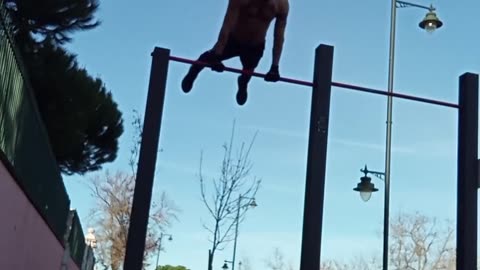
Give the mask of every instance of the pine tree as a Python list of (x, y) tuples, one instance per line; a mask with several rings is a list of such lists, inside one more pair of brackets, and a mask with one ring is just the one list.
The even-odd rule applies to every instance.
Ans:
[(68, 53), (60, 47), (50, 43), (44, 42), (42, 46), (38, 48), (37, 52), (29, 57), (31, 82), (34, 86), (40, 112), (46, 125), (53, 150), (62, 172), (68, 174), (76, 173), (80, 174), (100, 169), (102, 164), (115, 160), (118, 149), (117, 140), (123, 132), (122, 114), (118, 109), (116, 104), (112, 99), (112, 95), (108, 92), (100, 79), (90, 77), (85, 69), (79, 68), (75, 60), (75, 56)]
[(116, 160), (118, 148), (118, 138), (123, 134), (123, 126), (122, 115), (112, 97), (100, 78), (94, 78), (88, 74), (87, 70), (79, 67), (75, 55), (70, 53), (62, 46), (72, 40), (71, 36), (74, 32), (92, 29), (98, 26), (99, 22), (93, 17), (99, 6), (98, 0), (5, 0), (4, 4), (9, 14), (10, 22), (17, 46), (25, 63), (27, 73), (34, 91), (42, 118), (46, 126), (52, 148), (60, 170), (65, 174), (82, 174), (101, 169), (102, 164)]
[(60, 44), (71, 41), (71, 34), (77, 31), (93, 29), (99, 25), (99, 21), (95, 20), (94, 15), (99, 6), (98, 0), (4, 0), (5, 4), (5, 8), (9, 11), (16, 34), (17, 33), (24, 38), (27, 36), (34, 36), (41, 41), (47, 37), (53, 39)]

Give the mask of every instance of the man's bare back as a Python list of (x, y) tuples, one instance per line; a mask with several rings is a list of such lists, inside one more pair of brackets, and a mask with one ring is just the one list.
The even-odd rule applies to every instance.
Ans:
[[(220, 72), (225, 68), (221, 61), (235, 57), (239, 57), (245, 71), (253, 72), (256, 67), (263, 56), (265, 47), (266, 37), (270, 24), (275, 21), (273, 36), (272, 61), (270, 69), (265, 76), (265, 81), (274, 82), (280, 80), (279, 69), (279, 64), (284, 42), (284, 37), (289, 9), (289, 4), (288, 0), (229, 0), (228, 6), (218, 38), (212, 49), (201, 54), (197, 60), (208, 63), (213, 70)], [(241, 74), (238, 79), (237, 104), (242, 105), (247, 101), (247, 85), (251, 77), (249, 74)], [(197, 76), (203, 68), (201, 65), (194, 64), (182, 81), (182, 89), (186, 94), (192, 89), (193, 83)]]

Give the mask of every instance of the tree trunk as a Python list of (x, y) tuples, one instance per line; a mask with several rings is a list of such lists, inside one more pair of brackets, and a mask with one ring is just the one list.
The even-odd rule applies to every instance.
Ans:
[(212, 259), (213, 261), (213, 255), (211, 251), (212, 250), (209, 250), (208, 263), (208, 270), (212, 270), (213, 269), (213, 265), (211, 264), (213, 264)]

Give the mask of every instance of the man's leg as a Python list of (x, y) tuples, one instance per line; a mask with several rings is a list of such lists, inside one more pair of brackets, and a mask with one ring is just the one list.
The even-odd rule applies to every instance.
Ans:
[[(260, 45), (255, 47), (246, 49), (240, 57), (241, 62), (243, 66), (243, 71), (249, 73), (253, 73), (255, 69), (258, 65), (261, 58), (263, 57), (264, 45)], [(252, 76), (248, 74), (241, 74), (237, 80), (238, 86), (238, 90), (236, 96), (237, 103), (240, 105), (244, 105), (246, 103), (248, 96), (248, 84)]]
[[(197, 64), (192, 64), (192, 66), (190, 67), (188, 72), (182, 81), (182, 90), (186, 93), (187, 93), (192, 89), (193, 85), (194, 82), (198, 75), (205, 67), (205, 66)], [(212, 53), (209, 49), (209, 51), (206, 51), (200, 55), (197, 61), (206, 62), (208, 58), (209, 59)]]
[[(248, 84), (252, 76), (243, 74), (239, 76), (238, 77), (237, 81), (238, 85), (238, 88), (236, 96), (236, 100), (238, 104), (239, 105), (243, 105), (246, 103), (248, 96)], [(248, 72), (253, 72), (254, 70), (253, 68), (245, 69), (244, 67), (243, 71)]]
[[(205, 66), (197, 64), (192, 64), (188, 72), (182, 81), (182, 90), (187, 94), (192, 88), (194, 82), (198, 75), (205, 67)], [(224, 50), (224, 52), (220, 57), (220, 61), (226, 60), (238, 55), (238, 50), (233, 46), (231, 42), (228, 42)], [(208, 50), (201, 54), (197, 60), (198, 61), (208, 63), (212, 56), (214, 52), (212, 50)]]

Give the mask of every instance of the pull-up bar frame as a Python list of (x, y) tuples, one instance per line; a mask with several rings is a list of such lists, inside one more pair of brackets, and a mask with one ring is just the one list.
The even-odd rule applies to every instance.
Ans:
[[(458, 108), (458, 104), (451, 103), (443, 101), (431, 99), (393, 92), (394, 93), (389, 93), (389, 92), (361, 86), (342, 83), (332, 81), (331, 84), (336, 87), (370, 93), (375, 94), (388, 96), (420, 102), (454, 108)], [(292, 84), (310, 87), (314, 87), (313, 82), (285, 77), (281, 77), (279, 81)], [(265, 74), (256, 72), (249, 72), (241, 69), (229, 67), (225, 67), (225, 71), (234, 73), (251, 75), (253, 77), (265, 78)], [(173, 56), (168, 57), (171, 61), (189, 64), (195, 64), (205, 66), (209, 66), (208, 63), (203, 62), (195, 60)]]
[[(458, 109), (457, 202), (457, 246), (456, 269), (476, 269), (477, 245), (477, 220), (478, 214), (477, 203), (478, 199), (477, 190), (479, 186), (478, 177), (478, 74), (466, 73), (460, 76), (459, 95), (459, 105), (442, 101), (383, 91), (364, 87), (334, 82), (332, 81), (333, 59), (333, 46), (323, 45), (316, 47), (314, 65), (313, 82), (309, 82), (290, 78), (281, 78), (279, 81), (312, 87), (312, 92), (305, 193), (300, 270), (320, 269), (320, 264), (326, 167), (331, 90), (332, 86), (364, 92), (400, 98)], [(152, 53), (152, 61), (139, 158), (124, 265), (124, 270), (140, 270), (142, 267), (149, 213), (163, 110), (169, 61), (173, 61), (191, 64), (206, 64), (197, 61), (171, 56), (169, 49), (156, 47)], [(225, 70), (236, 73), (247, 73), (242, 70), (226, 66)], [(266, 77), (260, 73), (248, 73), (256, 77)], [(208, 270), (212, 270), (210, 263)]]

